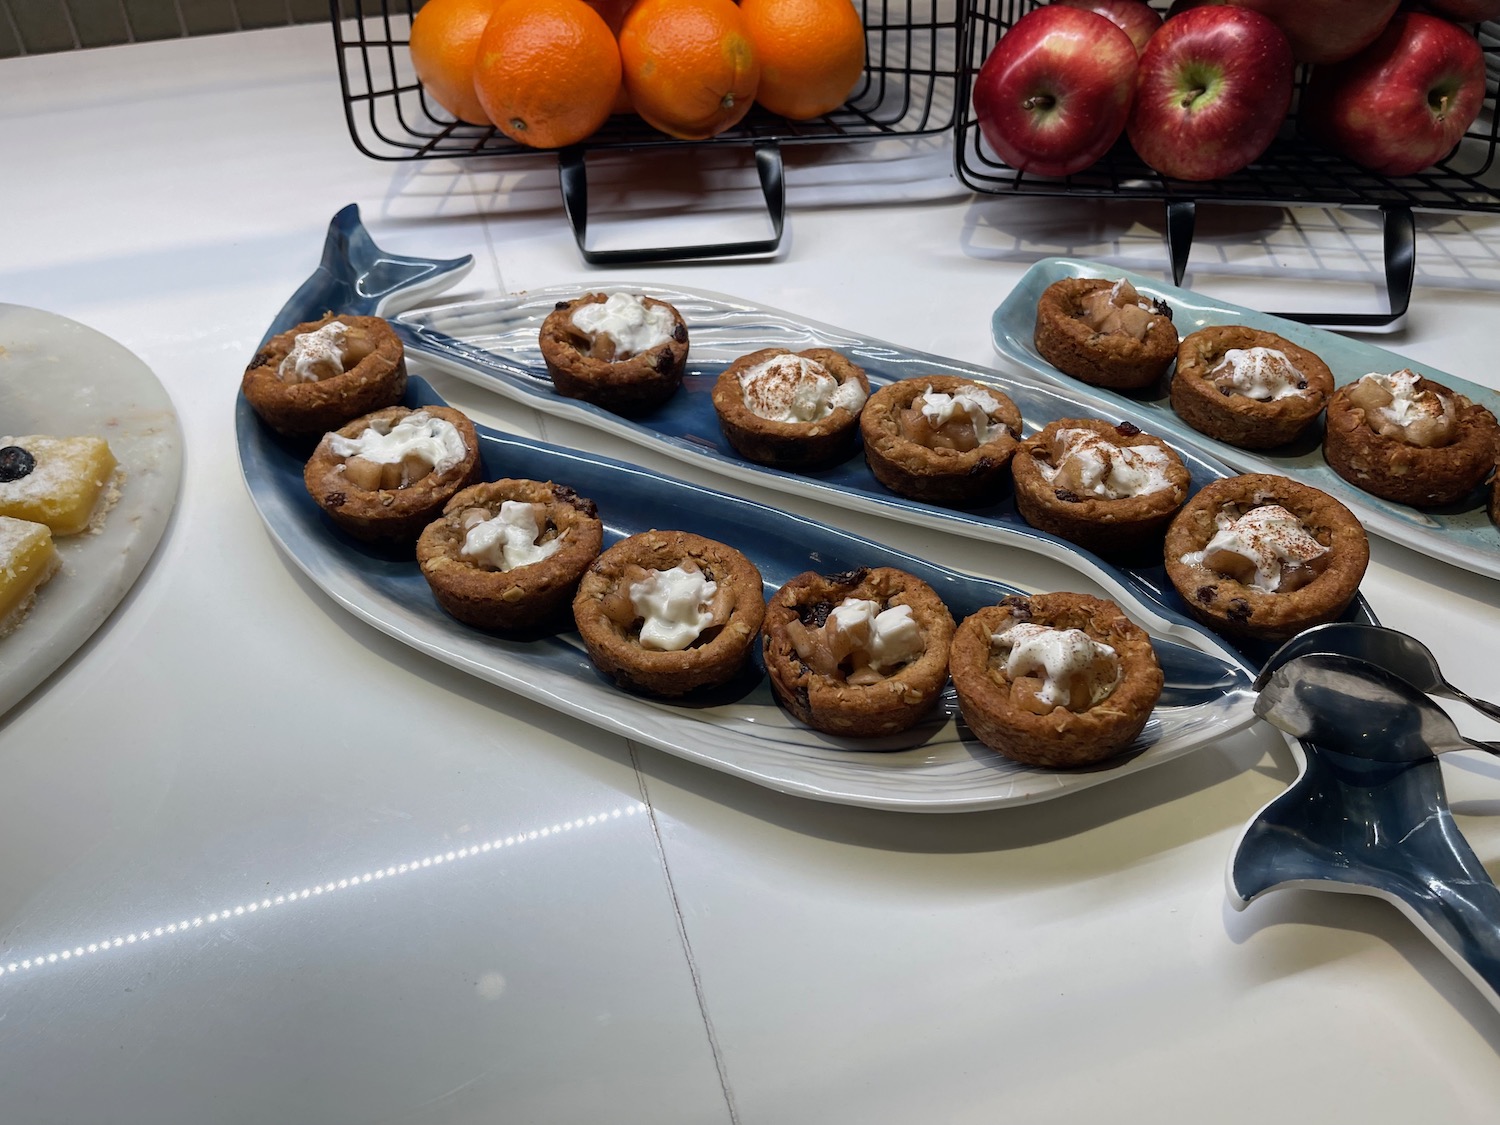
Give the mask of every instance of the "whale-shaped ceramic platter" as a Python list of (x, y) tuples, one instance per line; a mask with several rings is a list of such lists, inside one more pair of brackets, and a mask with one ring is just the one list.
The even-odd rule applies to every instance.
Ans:
[[(960, 528), (1058, 558), (1109, 587), (1127, 612), (1154, 634), (1169, 681), (1163, 700), (1134, 750), (1094, 770), (1051, 771), (1022, 768), (981, 746), (958, 720), (951, 690), (935, 720), (905, 735), (874, 743), (832, 739), (800, 726), (782, 712), (759, 677), (708, 698), (677, 705), (626, 694), (597, 675), (574, 634), (515, 641), (471, 631), (441, 613), (413, 562), (374, 551), (340, 535), (309, 500), (301, 483), (301, 451), (286, 445), (261, 426), (241, 397), (237, 421), (242, 468), (252, 496), (269, 529), (290, 557), (339, 604), (394, 637), (457, 667), (610, 730), (780, 790), (836, 802), (918, 811), (953, 811), (992, 808), (1049, 798), (1167, 761), (1252, 723), (1248, 670), (1260, 657), (1240, 651), (1189, 620), (1160, 570), (1121, 570), (1025, 527), (1013, 513), (950, 513), (903, 501), (866, 498), (868, 507), (944, 528)], [(1016, 590), (1001, 583), (965, 576), (812, 521), (635, 466), (486, 430), (483, 447), (489, 476), (518, 475), (560, 480), (598, 502), (610, 538), (667, 525), (738, 545), (761, 568), (769, 591), (803, 570), (833, 572), (865, 565), (896, 565), (922, 576), (940, 590), (957, 618)], [(265, 337), (331, 310), (385, 314), (408, 343), (408, 363), (418, 370), (438, 352), (443, 371), (476, 365), (467, 376), (528, 402), (552, 391), (544, 376), (498, 382), (515, 369), (502, 361), (498, 378), (484, 348), (439, 333), (426, 319), (462, 315), (464, 308), (400, 315), (397, 309), (458, 280), (469, 262), (403, 258), (379, 250), (350, 207), (333, 219), (321, 266), (279, 313)], [(733, 340), (827, 338), (873, 353), (877, 372), (950, 363), (736, 304), (721, 310), (725, 334)], [(1094, 411), (1079, 398), (1017, 384), (1018, 400), (1041, 394), (1053, 415)], [(861, 494), (834, 477), (787, 483), (835, 503)], [(657, 448), (682, 448), (701, 460), (698, 444), (642, 428), (631, 435)], [(1225, 469), (1184, 450), (1198, 482), (1222, 475)], [(716, 335), (705, 310), (706, 328), (689, 312), (695, 340)], [(413, 401), (435, 402), (431, 388), (414, 377)], [(530, 296), (528, 318), (552, 307), (553, 298)], [(708, 408), (699, 376), (700, 390), (681, 396)], [(566, 399), (558, 409), (602, 413)], [(1350, 617), (1371, 620), (1361, 601)], [(598, 424), (612, 427), (620, 421), (606, 414)]]
[[(1049, 285), (1068, 277), (1128, 278), (1142, 294), (1168, 302), (1181, 336), (1210, 325), (1238, 324), (1278, 334), (1322, 357), (1340, 386), (1370, 372), (1393, 372), (1406, 367), (1434, 379), (1500, 415), (1500, 394), (1393, 352), (1331, 332), (1216, 300), (1133, 272), (1080, 259), (1052, 258), (1033, 264), (992, 315), (992, 337), (1001, 356), (1052, 385), (1067, 389), (1083, 386), (1039, 356), (1033, 340), (1038, 299)], [(1356, 514), (1368, 531), (1440, 560), (1492, 578), (1500, 578), (1500, 531), (1488, 520), (1482, 488), (1452, 508), (1421, 510), (1383, 500), (1348, 484), (1329, 467), (1321, 454), (1321, 423), (1309, 439), (1283, 449), (1248, 451), (1203, 436), (1178, 418), (1160, 386), (1134, 396), (1089, 388), (1119, 409), (1128, 409), (1149, 420), (1139, 424), (1173, 442), (1188, 442), (1241, 471), (1277, 473), (1299, 479), (1336, 497)]]

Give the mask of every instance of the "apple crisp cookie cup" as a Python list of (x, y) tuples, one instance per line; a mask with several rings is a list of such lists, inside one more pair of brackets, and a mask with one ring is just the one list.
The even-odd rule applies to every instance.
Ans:
[[(354, 419), (398, 402), (406, 389), (407, 375), (403, 345), (389, 324), (382, 318), (329, 313), (317, 321), (300, 324), (271, 338), (249, 362), (242, 379), (242, 393), (263, 421), (282, 434), (311, 437), (337, 428)], [(341, 343), (319, 348), (321, 355), (306, 356), (298, 373), (299, 337), (312, 338), (336, 323), (344, 326)]]
[[(479, 478), (481, 470), (477, 434), (471, 421), (458, 410), (443, 406), (427, 406), (416, 409), (393, 405), (355, 420), (323, 436), (304, 468), (304, 483), (310, 495), (339, 528), (357, 539), (373, 542), (409, 542), (416, 539), (456, 493)], [(359, 455), (340, 453), (337, 448), (368, 439), (368, 434), (388, 435), (404, 421), (414, 424), (429, 420), (434, 429), (449, 437), (455, 458), (445, 467), (414, 454), (393, 463), (373, 461)]]
[[(969, 616), (957, 627), (949, 663), (963, 719), (979, 740), (1002, 755), (1030, 766), (1068, 768), (1095, 764), (1128, 749), (1143, 730), (1163, 689), (1164, 678), (1148, 635), (1110, 601), (1083, 594), (1053, 593), (1008, 597)], [(1080, 652), (1078, 639), (1064, 631), (1077, 630), (1095, 647), (1081, 671), (1071, 672), (1068, 683), (1053, 685), (1047, 670), (1035, 662), (1011, 661), (1020, 641), (1011, 630), (1018, 626), (1033, 626), (1044, 640), (1049, 629), (1061, 632), (1056, 641)]]
[[(734, 547), (692, 533), (654, 530), (627, 537), (600, 554), (581, 579), (573, 603), (574, 619), (589, 656), (600, 670), (623, 688), (654, 696), (675, 697), (728, 682), (745, 666), (762, 625), (765, 609), (762, 577), (753, 563)], [(633, 591), (639, 585), (673, 570), (699, 574), (714, 587), (706, 603), (695, 606), (705, 623), (685, 647), (669, 649), (647, 648), (642, 642), (642, 629), (647, 623)]]
[[(947, 681), (948, 652), (954, 629), (953, 617), (931, 586), (898, 568), (880, 567), (829, 576), (808, 571), (789, 580), (769, 599), (763, 641), (763, 657), (775, 697), (796, 719), (817, 730), (844, 737), (866, 738), (906, 731), (932, 712), (939, 702)], [(884, 643), (893, 662), (881, 667), (874, 654), (883, 642), (873, 639), (880, 626), (871, 618), (892, 610), (897, 618)], [(838, 610), (853, 605), (849, 627), (841, 628)], [(888, 651), (905, 640), (911, 642), (907, 650)]]
[[(1169, 390), (1170, 403), (1176, 414), (1196, 430), (1213, 438), (1244, 449), (1270, 449), (1294, 442), (1319, 416), (1334, 388), (1333, 374), (1319, 356), (1275, 334), (1237, 325), (1202, 328), (1182, 340)], [(1222, 373), (1229, 351), (1247, 352), (1254, 347), (1284, 355), (1297, 379), (1281, 397), (1261, 400), (1234, 388), (1230, 377)]]
[[(442, 516), (423, 529), (416, 547), (416, 560), (439, 605), (455, 619), (480, 629), (512, 631), (544, 626), (567, 611), (582, 576), (601, 550), (603, 529), (595, 503), (563, 485), (526, 479), (509, 478), (472, 485), (455, 494), (445, 505)], [(542, 550), (519, 552), (490, 548), (471, 540), (472, 530), (504, 516), (506, 503), (528, 505), (531, 523), (519, 537), (531, 539), (521, 547)], [(545, 554), (542, 558), (508, 566), (512, 555)]]
[[(782, 348), (765, 348), (738, 358), (717, 377), (710, 397), (724, 437), (739, 455), (753, 462), (787, 470), (811, 470), (829, 467), (855, 455), (859, 434), (859, 415), (869, 395), (869, 379), (862, 368), (835, 350), (818, 347), (795, 352)], [(755, 369), (780, 361), (804, 361), (822, 370), (843, 392), (847, 387), (858, 404), (855, 408), (830, 401), (826, 413), (806, 421), (782, 420), (757, 413), (748, 400), (742, 379)]]
[[(1309, 627), (1338, 619), (1356, 596), (1369, 560), (1368, 538), (1357, 518), (1340, 502), (1320, 490), (1274, 474), (1247, 474), (1215, 481), (1204, 487), (1187, 503), (1168, 529), (1163, 552), (1167, 574), (1192, 616), (1210, 628), (1227, 636), (1260, 640), (1285, 640)], [(1216, 558), (1208, 550), (1218, 534), (1257, 509), (1274, 507), (1284, 509), (1323, 553), (1302, 563), (1277, 564), (1277, 582), (1269, 589), (1257, 585), (1255, 566), (1246, 559)], [(1297, 546), (1295, 540), (1285, 538), (1269, 548)], [(1295, 557), (1289, 550), (1281, 556), (1288, 560)], [(1284, 532), (1272, 530), (1271, 537), (1284, 536)]]
[[(1159, 546), (1166, 527), (1187, 498), (1192, 477), (1179, 456), (1163, 439), (1146, 433), (1128, 421), (1115, 424), (1099, 419), (1058, 419), (1021, 444), (1011, 463), (1017, 509), (1029, 525), (1101, 555), (1116, 558)], [(1143, 475), (1151, 486), (1133, 493), (1116, 487)], [(1149, 473), (1129, 462), (1150, 457)]]
[[(1434, 381), (1407, 371), (1386, 378), (1369, 374), (1338, 389), (1328, 403), (1323, 452), (1328, 465), (1345, 481), (1376, 497), (1416, 507), (1437, 507), (1460, 502), (1482, 483), (1493, 469), (1500, 449), (1500, 427), (1490, 410)], [(1382, 409), (1394, 400), (1386, 382), (1410, 375), (1408, 403), (1429, 407), (1405, 422), (1382, 416)]]
[(1169, 306), (1159, 300), (1144, 301), (1128, 282), (1089, 278), (1065, 278), (1050, 285), (1039, 298), (1034, 338), (1038, 352), (1057, 369), (1090, 385), (1117, 390), (1139, 390), (1157, 383), (1177, 355), (1179, 339)]
[(543, 361), (556, 391), (565, 397), (587, 401), (612, 412), (625, 415), (640, 414), (660, 406), (676, 393), (684, 376), (689, 350), (688, 328), (679, 311), (667, 302), (642, 295), (635, 298), (650, 317), (652, 310), (664, 310), (657, 315), (672, 326), (657, 341), (639, 351), (619, 355), (619, 346), (609, 331), (589, 332), (575, 324), (575, 317), (583, 308), (606, 305), (614, 294), (591, 293), (571, 301), (560, 301), (544, 320), (538, 337)]
[[(858, 420), (870, 473), (885, 487), (899, 495), (935, 505), (968, 508), (998, 501), (1003, 490), (1007, 470), (1021, 434), (1022, 416), (1014, 402), (1002, 392), (974, 381), (957, 377), (937, 375), (900, 380), (880, 388), (869, 398)], [(924, 406), (935, 398), (945, 407), (938, 412)]]

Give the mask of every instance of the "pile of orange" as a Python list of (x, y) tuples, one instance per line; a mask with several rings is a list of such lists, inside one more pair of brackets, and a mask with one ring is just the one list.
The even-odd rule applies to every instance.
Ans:
[(705, 140), (740, 122), (754, 101), (784, 117), (803, 121), (829, 112), (845, 102), (865, 69), (865, 31), (851, 0), (646, 0), (427, 0), (413, 21), (409, 46), (416, 75), (429, 96), (461, 122), (492, 125), (520, 143), (549, 149), (579, 142), (599, 128), (612, 113), (633, 111), (652, 126), (673, 137)]

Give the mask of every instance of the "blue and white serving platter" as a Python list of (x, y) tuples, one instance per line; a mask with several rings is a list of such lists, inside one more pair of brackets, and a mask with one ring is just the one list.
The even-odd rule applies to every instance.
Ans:
[[(1066, 772), (1031, 769), (1009, 762), (974, 739), (960, 722), (951, 686), (933, 718), (911, 731), (875, 740), (836, 739), (803, 727), (776, 705), (759, 663), (729, 687), (674, 703), (621, 692), (594, 668), (575, 632), (518, 639), (483, 633), (458, 624), (438, 607), (412, 556), (359, 543), (337, 531), (307, 494), (301, 478), (306, 449), (286, 443), (262, 425), (241, 395), (236, 412), (241, 466), (254, 503), (277, 542), (320, 588), (351, 613), (414, 648), (471, 674), (608, 730), (775, 789), (834, 802), (917, 811), (969, 811), (1045, 799), (1162, 763), (1254, 723), (1250, 677), (1236, 660), (1158, 638), (1155, 644), (1168, 684), (1137, 745), (1102, 768)], [(937, 589), (957, 619), (1019, 590), (1001, 583), (966, 576), (791, 514), (626, 464), (479, 427), (487, 479), (525, 477), (562, 481), (596, 502), (606, 526), (606, 543), (653, 528), (687, 529), (738, 547), (762, 570), (767, 594), (803, 571), (840, 572), (863, 566), (895, 566), (916, 574)], [(412, 377), (406, 402), (413, 406), (441, 402), (422, 378)]]
[[(1046, 287), (1068, 277), (1128, 278), (1142, 294), (1168, 302), (1181, 336), (1211, 325), (1240, 324), (1277, 334), (1317, 354), (1328, 364), (1339, 386), (1372, 372), (1392, 372), (1407, 367), (1458, 391), (1500, 416), (1500, 393), (1365, 342), (1214, 299), (1133, 272), (1080, 259), (1049, 258), (1032, 266), (992, 315), (992, 337), (999, 355), (1051, 385), (1070, 390), (1083, 386), (1041, 357), (1034, 344), (1036, 305)], [(1293, 477), (1333, 495), (1353, 511), (1369, 532), (1478, 574), (1500, 579), (1500, 531), (1488, 520), (1481, 488), (1465, 501), (1448, 508), (1421, 510), (1383, 500), (1348, 484), (1328, 466), (1321, 453), (1321, 425), (1310, 439), (1282, 449), (1248, 451), (1205, 437), (1178, 418), (1161, 386), (1133, 396), (1089, 387), (1089, 393), (1109, 401), (1114, 408), (1145, 419), (1137, 424), (1175, 443), (1190, 443), (1240, 471), (1276, 473)]]
[[(597, 674), (575, 634), (520, 640), (484, 635), (454, 622), (439, 609), (413, 561), (375, 551), (338, 533), (307, 496), (300, 477), (305, 451), (286, 444), (260, 424), (241, 396), (236, 425), (242, 469), (256, 507), (284, 551), (337, 603), (385, 632), (453, 666), (615, 732), (779, 790), (835, 802), (918, 811), (958, 811), (991, 808), (1049, 798), (1165, 762), (1253, 723), (1249, 676), (1263, 654), (1238, 650), (1188, 619), (1160, 568), (1119, 569), (1024, 525), (1009, 502), (989, 512), (959, 513), (908, 502), (888, 494), (852, 464), (808, 479), (743, 467), (736, 457), (709, 444), (719, 430), (687, 407), (712, 414), (702, 368), (695, 366), (674, 433), (555, 396), (545, 376), (517, 369), (513, 360), (438, 331), (429, 321), (504, 323), (507, 335), (520, 335), (523, 320), (535, 327), (558, 298), (550, 293), (479, 303), (493, 315), (465, 305), (402, 316), (395, 311), (456, 281), (468, 269), (469, 259), (441, 261), (388, 255), (373, 243), (353, 207), (344, 209), (331, 223), (322, 264), (276, 316), (265, 338), (330, 310), (385, 314), (407, 342), (409, 364), (450, 371), (556, 413), (581, 417), (691, 462), (839, 504), (1004, 542), (1060, 560), (1093, 577), (1155, 637), (1169, 684), (1137, 747), (1102, 767), (1076, 771), (1035, 770), (1011, 763), (974, 740), (960, 722), (951, 689), (936, 717), (907, 734), (876, 742), (832, 739), (788, 719), (758, 677), (706, 699), (673, 704), (624, 693)], [(484, 454), (488, 476), (516, 475), (559, 480), (597, 501), (610, 539), (652, 528), (686, 529), (734, 544), (758, 564), (770, 590), (804, 570), (834, 572), (870, 565), (896, 565), (923, 577), (941, 592), (957, 619), (1016, 590), (1002, 583), (965, 576), (804, 518), (624, 463), (484, 429)], [(696, 350), (710, 350), (727, 359), (774, 339), (802, 348), (823, 340), (852, 350), (880, 376), (972, 369), (711, 295), (690, 295), (683, 299)], [(1097, 407), (1078, 397), (1016, 383), (1018, 402), (1047, 417), (1094, 413)], [(1222, 475), (1225, 469), (1184, 448), (1197, 485)], [(412, 402), (438, 401), (427, 383), (412, 379)], [(1362, 600), (1351, 611), (1351, 619), (1371, 620)]]

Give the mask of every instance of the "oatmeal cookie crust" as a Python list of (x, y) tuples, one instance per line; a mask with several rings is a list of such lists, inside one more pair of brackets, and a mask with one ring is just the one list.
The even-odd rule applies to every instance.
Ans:
[[(878, 389), (870, 398), (860, 416), (859, 425), (870, 470), (882, 485), (902, 496), (937, 505), (972, 506), (998, 501), (1006, 470), (1017, 447), (1022, 425), (1021, 413), (1013, 401), (998, 389), (968, 379), (938, 375), (901, 380)], [(1005, 428), (990, 440), (967, 452), (930, 448), (904, 436), (900, 429), (900, 415), (927, 389), (950, 395), (967, 388), (976, 388), (993, 397), (1001, 406), (993, 416)]]
[(679, 389), (686, 368), (689, 346), (687, 325), (678, 310), (667, 302), (642, 295), (645, 305), (669, 309), (674, 321), (673, 338), (637, 355), (616, 361), (594, 358), (580, 349), (587, 341), (572, 325), (573, 314), (581, 305), (606, 303), (610, 294), (599, 292), (559, 304), (545, 319), (538, 338), (543, 361), (559, 395), (588, 401), (613, 412), (627, 415), (645, 412), (663, 404)]
[[(1214, 630), (1230, 636), (1270, 640), (1286, 639), (1309, 627), (1337, 619), (1355, 597), (1369, 560), (1368, 539), (1357, 518), (1341, 503), (1316, 488), (1273, 474), (1247, 474), (1211, 482), (1192, 498), (1174, 520), (1167, 533), (1164, 552), (1167, 574), (1193, 616)], [(1330, 550), (1326, 569), (1304, 587), (1286, 593), (1266, 592), (1226, 577), (1202, 565), (1188, 565), (1181, 560), (1185, 554), (1202, 551), (1217, 530), (1216, 517), (1227, 504), (1247, 509), (1265, 503), (1279, 504), (1299, 518), (1312, 538)]]
[[(563, 485), (526, 479), (507, 478), (462, 489), (447, 502), (441, 516), (422, 531), (416, 547), (416, 559), (441, 608), (460, 621), (482, 629), (517, 630), (542, 625), (569, 605), (583, 573), (598, 555), (602, 545), (602, 526), (595, 503)], [(563, 541), (561, 547), (545, 560), (504, 571), (493, 569), (461, 554), (466, 533), (461, 521), (464, 511), (479, 506), (497, 515), (505, 500), (545, 506), (547, 519), (541, 533), (551, 530)]]
[(1339, 476), (1362, 490), (1384, 499), (1423, 508), (1457, 503), (1487, 478), (1500, 452), (1500, 427), (1491, 411), (1435, 381), (1421, 378), (1416, 389), (1433, 391), (1454, 401), (1457, 434), (1454, 441), (1444, 446), (1421, 447), (1377, 433), (1367, 422), (1365, 412), (1350, 399), (1353, 382), (1338, 389), (1328, 403), (1324, 445), (1324, 458)]
[(748, 460), (773, 467), (796, 470), (824, 468), (843, 461), (854, 454), (859, 433), (858, 414), (838, 406), (826, 418), (810, 422), (782, 422), (763, 418), (753, 413), (745, 403), (739, 377), (745, 371), (779, 356), (796, 355), (820, 363), (840, 385), (854, 381), (869, 395), (869, 380), (863, 369), (838, 352), (827, 348), (813, 348), (794, 353), (785, 348), (767, 348), (739, 357), (722, 372), (714, 384), (711, 397), (722, 431), (733, 448)]
[(367, 541), (397, 542), (415, 540), (427, 524), (437, 517), (450, 497), (477, 479), (481, 471), (477, 435), (471, 421), (459, 411), (445, 406), (425, 406), (414, 409), (394, 405), (351, 421), (335, 432), (347, 438), (356, 438), (375, 422), (389, 420), (392, 426), (408, 415), (421, 411), (454, 424), (465, 446), (465, 458), (442, 474), (432, 473), (406, 488), (369, 490), (354, 486), (344, 477), (344, 459), (332, 453), (329, 434), (325, 434), (304, 468), (304, 483), (310, 495), (338, 526), (353, 537)]
[[(406, 388), (407, 374), (402, 343), (386, 321), (377, 317), (328, 314), (316, 321), (300, 324), (269, 339), (250, 362), (242, 378), (242, 391), (254, 411), (277, 432), (297, 436), (318, 435), (337, 428), (355, 418), (398, 402)], [(336, 320), (366, 332), (374, 342), (374, 349), (353, 367), (339, 375), (314, 382), (292, 383), (282, 381), (276, 371), (291, 350), (296, 336), (315, 331)]]
[[(984, 744), (1006, 756), (1029, 765), (1066, 768), (1094, 764), (1127, 749), (1143, 729), (1161, 693), (1164, 679), (1148, 635), (1109, 601), (1082, 594), (1052, 593), (1007, 598), (997, 605), (982, 608), (961, 623), (954, 638), (950, 666), (964, 721)], [(1044, 716), (1020, 708), (1013, 702), (1011, 684), (993, 653), (992, 635), (1023, 621), (1062, 629), (1075, 628), (1116, 650), (1121, 678), (1109, 696), (1086, 711), (1074, 712), (1059, 706)]]
[[(583, 576), (573, 602), (574, 618), (590, 657), (599, 668), (624, 688), (659, 696), (680, 696), (698, 688), (725, 683), (737, 674), (749, 656), (765, 614), (762, 577), (753, 563), (734, 547), (692, 533), (654, 530), (623, 539), (601, 554)], [(628, 567), (633, 564), (647, 570), (668, 570), (691, 558), (722, 589), (727, 588), (731, 599), (728, 616), (711, 638), (682, 651), (652, 651), (640, 646), (635, 626), (623, 627), (604, 614), (602, 600), (618, 588)]]
[[(874, 568), (827, 576), (808, 571), (791, 579), (773, 595), (768, 606), (763, 645), (765, 663), (776, 698), (802, 723), (826, 733), (849, 737), (872, 737), (904, 731), (917, 723), (937, 706), (947, 679), (948, 652), (954, 629), (953, 618), (937, 593), (918, 578), (896, 568)], [(885, 608), (907, 604), (923, 636), (925, 648), (921, 656), (872, 685), (850, 685), (842, 679), (814, 672), (798, 655), (787, 629), (789, 622), (823, 618), (847, 597), (877, 601)]]
[[(1107, 557), (1135, 551), (1157, 539), (1186, 499), (1191, 485), (1190, 475), (1177, 453), (1161, 438), (1143, 432), (1130, 424), (1116, 425), (1100, 419), (1058, 419), (1021, 444), (1012, 462), (1017, 509), (1028, 524)], [(1082, 496), (1054, 486), (1045, 478), (1039, 465), (1051, 463), (1051, 441), (1060, 430), (1086, 429), (1121, 447), (1157, 446), (1170, 455), (1165, 471), (1170, 485), (1156, 492), (1116, 499)]]
[[(1177, 364), (1169, 390), (1171, 406), (1177, 415), (1202, 434), (1241, 448), (1266, 449), (1284, 445), (1296, 439), (1319, 416), (1334, 388), (1333, 374), (1319, 356), (1277, 335), (1237, 325), (1207, 327), (1185, 337), (1179, 346)], [(1257, 346), (1281, 351), (1304, 377), (1310, 394), (1290, 395), (1278, 400), (1262, 402), (1238, 393), (1222, 394), (1208, 375), (1230, 349), (1246, 349)]]
[(1154, 320), (1142, 341), (1126, 335), (1096, 333), (1082, 318), (1080, 301), (1085, 294), (1115, 285), (1112, 279), (1066, 278), (1049, 285), (1038, 302), (1034, 342), (1040, 354), (1061, 371), (1091, 385), (1120, 390), (1140, 389), (1152, 385), (1165, 373), (1178, 351), (1178, 333), (1164, 304), (1165, 313)]

